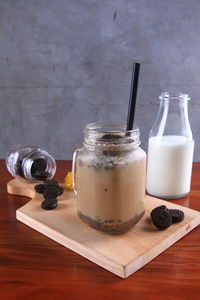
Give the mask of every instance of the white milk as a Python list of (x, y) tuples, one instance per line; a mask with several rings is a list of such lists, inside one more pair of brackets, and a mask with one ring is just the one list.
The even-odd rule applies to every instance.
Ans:
[(147, 192), (153, 195), (165, 198), (178, 198), (186, 194), (190, 191), (190, 187), (192, 167), (194, 145), (194, 141), (182, 136), (168, 135), (170, 136), (156, 137), (152, 137), (149, 139), (148, 154), (147, 177)]

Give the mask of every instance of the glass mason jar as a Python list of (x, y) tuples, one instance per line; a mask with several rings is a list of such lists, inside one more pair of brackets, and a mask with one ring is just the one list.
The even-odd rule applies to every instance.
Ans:
[(174, 94), (165, 92), (160, 95), (160, 106), (158, 114), (149, 137), (148, 152), (147, 175), (147, 192), (157, 197), (168, 199), (173, 199), (180, 198), (186, 195), (190, 190), (194, 146), (194, 142), (188, 116), (188, 102), (191, 98), (186, 94)]
[(110, 234), (114, 234), (126, 232), (142, 218), (145, 208), (144, 208), (146, 169), (146, 154), (140, 147), (139, 132), (139, 128), (135, 126), (133, 130), (126, 132), (126, 128), (125, 124), (118, 122), (100, 122), (88, 124), (84, 129), (84, 138), (83, 147), (75, 151), (73, 158), (73, 180), (74, 190), (77, 195), (78, 214), (81, 219), (90, 226), (96, 229)]
[(56, 170), (56, 163), (54, 158), (45, 150), (37, 146), (31, 145), (14, 145), (9, 151), (6, 156), (6, 165), (8, 170), (14, 177), (21, 178), (34, 182), (35, 181), (41, 181), (48, 180), (52, 179), (55, 174)]

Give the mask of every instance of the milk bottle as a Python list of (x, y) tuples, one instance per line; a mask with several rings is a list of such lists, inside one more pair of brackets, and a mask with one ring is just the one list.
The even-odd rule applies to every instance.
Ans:
[(161, 94), (160, 99), (160, 109), (156, 120), (150, 133), (148, 147), (147, 179), (147, 192), (155, 196), (166, 199), (171, 199), (180, 198), (186, 195), (190, 190), (194, 144), (192, 133), (189, 122), (187, 106), (190, 99), (187, 94), (171, 94), (166, 92)]

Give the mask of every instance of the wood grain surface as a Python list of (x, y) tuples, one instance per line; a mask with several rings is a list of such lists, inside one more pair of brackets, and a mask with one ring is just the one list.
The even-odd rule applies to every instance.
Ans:
[[(95, 299), (185, 299), (200, 300), (200, 227), (196, 228), (164, 252), (133, 275), (124, 280), (109, 272), (99, 267), (70, 250), (62, 246), (16, 220), (15, 214), (17, 209), (24, 205), (29, 199), (26, 197), (10, 195), (6, 193), (6, 183), (13, 178), (8, 173), (5, 167), (4, 161), (0, 161), (0, 168), (1, 172), (0, 183), (0, 299)], [(192, 187), (190, 194), (184, 198), (175, 201), (175, 203), (200, 211), (200, 163), (195, 163), (193, 168)], [(71, 162), (58, 161), (58, 170), (55, 179), (62, 182), (66, 173), (71, 167)]]
[[(41, 203), (43, 199), (43, 195), (36, 193), (34, 188), (34, 184), (25, 182), (17, 179), (13, 179), (7, 183), (7, 190), (9, 194), (22, 195), (30, 197), (30, 201), (16, 211), (16, 218), (23, 223), (88, 259), (100, 266), (123, 278), (126, 278), (141, 268), (193, 229), (200, 224), (200, 212), (147, 195), (145, 198), (145, 213), (141, 220), (126, 233), (118, 235), (109, 235), (93, 229), (83, 222), (77, 215), (77, 208), (76, 197), (73, 192), (65, 190), (63, 194), (58, 199), (58, 205), (56, 209), (49, 211), (41, 208)], [(153, 208), (164, 205), (170, 209), (181, 209), (184, 213), (185, 217), (183, 221), (169, 227), (165, 230), (157, 230), (150, 220), (150, 214)]]

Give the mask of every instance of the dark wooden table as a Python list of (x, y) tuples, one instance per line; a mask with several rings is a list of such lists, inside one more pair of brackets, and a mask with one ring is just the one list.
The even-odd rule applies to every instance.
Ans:
[[(17, 209), (25, 204), (29, 199), (25, 197), (9, 195), (6, 190), (6, 184), (12, 177), (7, 172), (4, 161), (0, 160), (0, 224), (0, 300), (25, 299), (92, 299), (96, 300), (101, 299), (143, 300), (150, 299), (185, 299), (200, 300), (200, 227), (196, 228), (148, 264), (127, 279), (122, 279), (98, 266), (25, 225), (16, 220), (15, 214)], [(200, 211), (200, 163), (194, 163), (191, 192), (187, 197), (177, 200), (176, 203)], [(71, 162), (63, 161), (58, 161), (58, 169), (55, 179), (63, 182), (64, 177), (71, 168)]]

